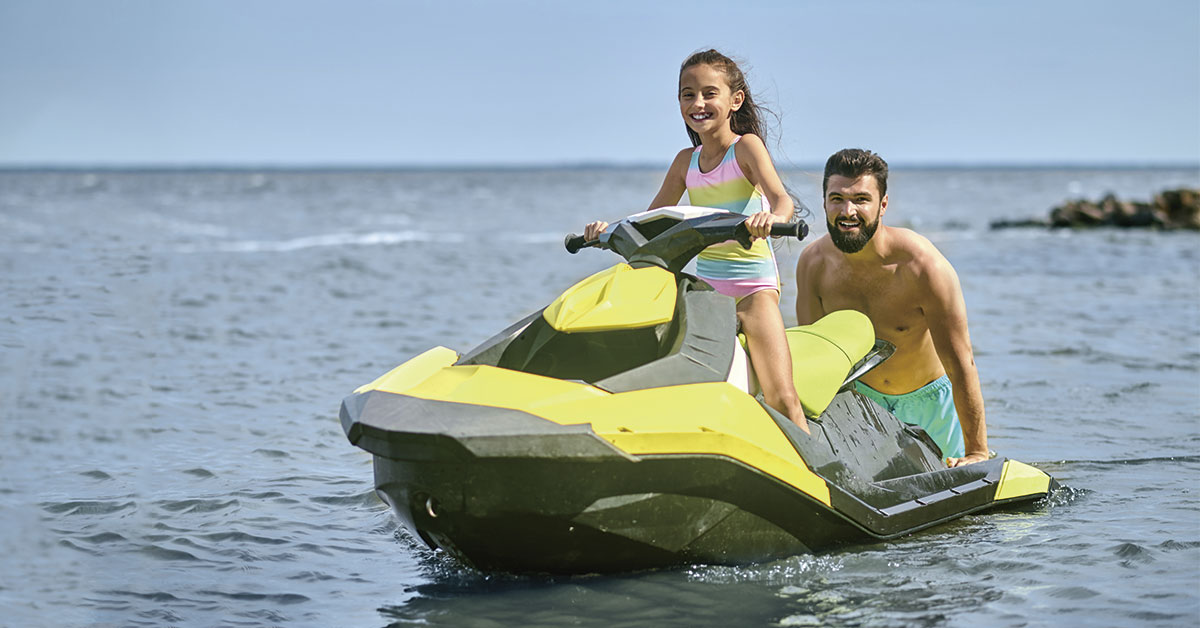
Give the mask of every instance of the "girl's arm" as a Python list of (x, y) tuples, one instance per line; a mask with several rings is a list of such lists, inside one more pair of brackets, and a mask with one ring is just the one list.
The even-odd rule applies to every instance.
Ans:
[[(690, 163), (690, 159), (693, 149), (689, 148), (681, 150), (674, 159), (665, 176), (659, 191), (651, 203), (648, 209), (677, 205), (686, 189), (686, 173)], [(584, 236), (586, 240), (595, 240), (610, 224), (603, 221), (596, 221), (585, 225)]]
[(769, 235), (770, 225), (776, 222), (785, 222), (791, 219), (794, 213), (794, 206), (774, 166), (766, 147), (761, 138), (753, 134), (745, 134), (736, 146), (735, 155), (739, 166), (749, 181), (757, 187), (769, 203), (771, 208), (770, 215), (765, 212), (750, 218), (746, 223), (752, 235), (756, 237), (765, 237)]
[(667, 172), (659, 191), (647, 209), (656, 209), (662, 207), (677, 205), (686, 189), (686, 174), (694, 148), (687, 148), (682, 150), (677, 154)]

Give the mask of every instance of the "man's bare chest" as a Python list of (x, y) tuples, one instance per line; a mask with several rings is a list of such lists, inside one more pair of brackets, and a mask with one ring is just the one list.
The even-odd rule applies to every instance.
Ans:
[(871, 319), (878, 335), (894, 342), (906, 340), (914, 335), (923, 335), (928, 328), (914, 288), (893, 274), (881, 274), (866, 276), (834, 272), (823, 277), (818, 292), (823, 311), (828, 312), (844, 309), (853, 309), (864, 313)]

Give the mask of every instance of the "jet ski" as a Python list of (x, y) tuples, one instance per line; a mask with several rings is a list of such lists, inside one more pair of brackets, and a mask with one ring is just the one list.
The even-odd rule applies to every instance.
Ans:
[[(550, 303), (464, 354), (439, 345), (407, 361), (344, 398), (339, 417), (350, 443), (373, 454), (375, 489), (413, 536), (479, 570), (568, 574), (629, 571), (696, 563), (739, 564), (899, 537), (979, 511), (1038, 500), (1058, 486), (1051, 477), (1034, 467), (1006, 457), (949, 469), (938, 446), (918, 427), (908, 425), (854, 390), (854, 381), (890, 356), (895, 347), (875, 338), (871, 321), (857, 311), (837, 311), (810, 325), (787, 329), (795, 380), (812, 434), (805, 433), (763, 401), (737, 323), (735, 302), (684, 270), (690, 260), (711, 244), (735, 240), (748, 248), (751, 240), (742, 215), (695, 207), (668, 207), (635, 214), (611, 226), (596, 242), (568, 235), (568, 251), (594, 246), (613, 251), (625, 260), (578, 282)], [(804, 238), (808, 228), (801, 222), (773, 226), (773, 234)]]

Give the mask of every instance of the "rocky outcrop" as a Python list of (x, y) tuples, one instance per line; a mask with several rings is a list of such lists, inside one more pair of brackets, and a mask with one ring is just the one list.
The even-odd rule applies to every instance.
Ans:
[(1170, 230), (1180, 229), (1200, 230), (1200, 189), (1181, 188), (1160, 192), (1150, 203), (1122, 200), (1110, 193), (1097, 202), (1086, 200), (1072, 200), (1051, 210), (1049, 219), (1007, 220), (996, 221), (991, 224), (992, 229), (1012, 227), (1095, 227), (1099, 226), (1122, 227), (1147, 227)]

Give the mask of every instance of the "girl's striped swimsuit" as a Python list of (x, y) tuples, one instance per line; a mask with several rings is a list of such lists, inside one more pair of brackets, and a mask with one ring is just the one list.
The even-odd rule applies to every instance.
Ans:
[[(767, 240), (758, 239), (748, 251), (734, 240), (710, 246), (697, 256), (696, 274), (710, 284), (718, 291), (739, 300), (755, 292), (766, 289), (779, 290), (778, 272), (773, 252)], [(695, 147), (685, 179), (690, 204), (694, 206), (710, 207), (747, 215), (769, 210), (769, 203), (745, 176), (735, 158), (735, 148), (739, 135), (730, 146), (719, 165), (708, 173), (701, 172), (699, 165), (700, 146)]]

